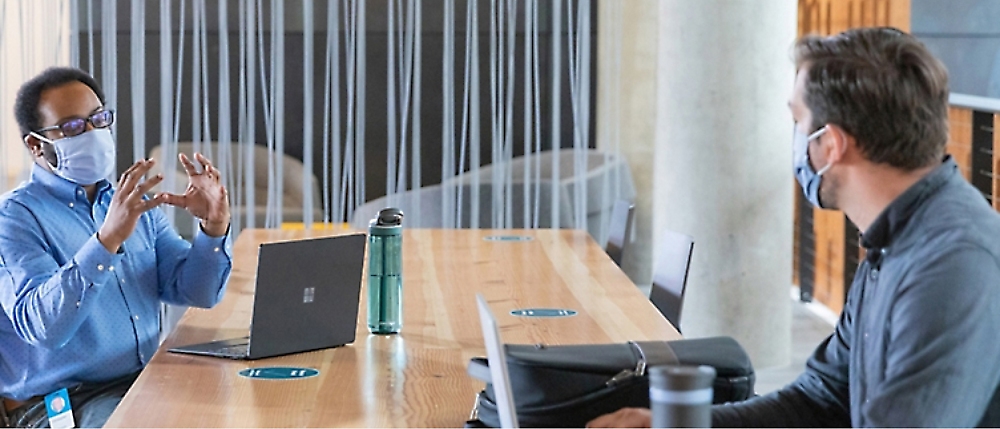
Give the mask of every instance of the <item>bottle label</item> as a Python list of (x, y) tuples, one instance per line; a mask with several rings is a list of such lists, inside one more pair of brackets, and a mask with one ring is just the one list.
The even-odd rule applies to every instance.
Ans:
[(650, 387), (650, 402), (657, 403), (679, 405), (696, 405), (711, 404), (713, 399), (713, 392), (712, 388), (701, 389), (685, 391), (673, 391), (655, 387)]

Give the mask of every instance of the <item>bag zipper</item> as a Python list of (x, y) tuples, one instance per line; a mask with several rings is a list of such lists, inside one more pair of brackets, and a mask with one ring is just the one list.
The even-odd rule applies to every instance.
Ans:
[(640, 345), (633, 341), (629, 341), (627, 344), (638, 353), (639, 358), (635, 369), (625, 369), (618, 373), (605, 383), (607, 387), (612, 387), (634, 377), (644, 377), (646, 372), (647, 362), (646, 356)]

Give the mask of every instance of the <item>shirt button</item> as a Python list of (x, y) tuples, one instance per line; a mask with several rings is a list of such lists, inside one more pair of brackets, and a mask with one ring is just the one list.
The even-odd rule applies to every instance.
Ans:
[(139, 315), (133, 315), (133, 319), (135, 320), (139, 320), (140, 316), (139, 318)]
[(98, 264), (97, 267), (97, 268), (99, 271), (103, 271), (104, 270), (104, 266), (102, 264)]
[(79, 301), (76, 302), (76, 307), (79, 308), (80, 308), (81, 304), (81, 302)]
[(83, 194), (83, 190), (77, 190), (77, 195), (81, 195)]
[(115, 267), (114, 266), (110, 266), (108, 269), (113, 272), (115, 269)]
[(68, 206), (71, 208), (75, 207), (74, 206), (74, 204), (75, 203), (72, 202), (68, 203)]
[(878, 271), (876, 270), (872, 270), (870, 274), (870, 279), (874, 281), (877, 280), (878, 276)]
[(215, 252), (219, 252), (220, 250), (221, 249), (217, 247), (212, 250)]
[(124, 284), (125, 283), (125, 279), (123, 278), (121, 278), (120, 281), (120, 283)]

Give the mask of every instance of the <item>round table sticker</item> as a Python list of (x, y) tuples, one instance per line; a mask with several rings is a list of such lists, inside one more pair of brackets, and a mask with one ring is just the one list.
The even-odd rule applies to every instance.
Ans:
[(318, 370), (311, 368), (283, 367), (263, 367), (261, 368), (248, 368), (241, 371), (237, 374), (244, 377), (257, 379), (278, 380), (300, 379), (313, 377), (319, 374)]
[(541, 308), (531, 308), (527, 309), (521, 309), (513, 310), (509, 313), (513, 316), (524, 317), (541, 317), (545, 318), (562, 317), (569, 317), (577, 315), (577, 311), (569, 309)]
[(501, 235), (497, 236), (487, 236), (483, 238), (485, 241), (506, 242), (524, 242), (533, 240), (533, 237), (529, 236), (515, 235)]

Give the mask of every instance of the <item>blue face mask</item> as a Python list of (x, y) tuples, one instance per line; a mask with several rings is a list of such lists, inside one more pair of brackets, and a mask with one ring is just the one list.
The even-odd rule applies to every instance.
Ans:
[(795, 126), (793, 141), (793, 169), (795, 176), (801, 187), (808, 201), (815, 207), (824, 208), (819, 197), (819, 191), (822, 175), (828, 171), (832, 164), (828, 164), (820, 169), (818, 172), (813, 169), (809, 156), (808, 147), (810, 142), (819, 137), (826, 132), (828, 128), (824, 127), (808, 136), (801, 132)]
[(107, 178), (114, 170), (116, 158), (116, 151), (114, 139), (109, 129), (105, 128), (96, 128), (76, 136), (53, 140), (48, 139), (36, 133), (31, 133), (34, 137), (51, 144), (55, 149), (58, 165), (52, 168), (55, 174), (67, 180), (80, 185), (90, 185)]

